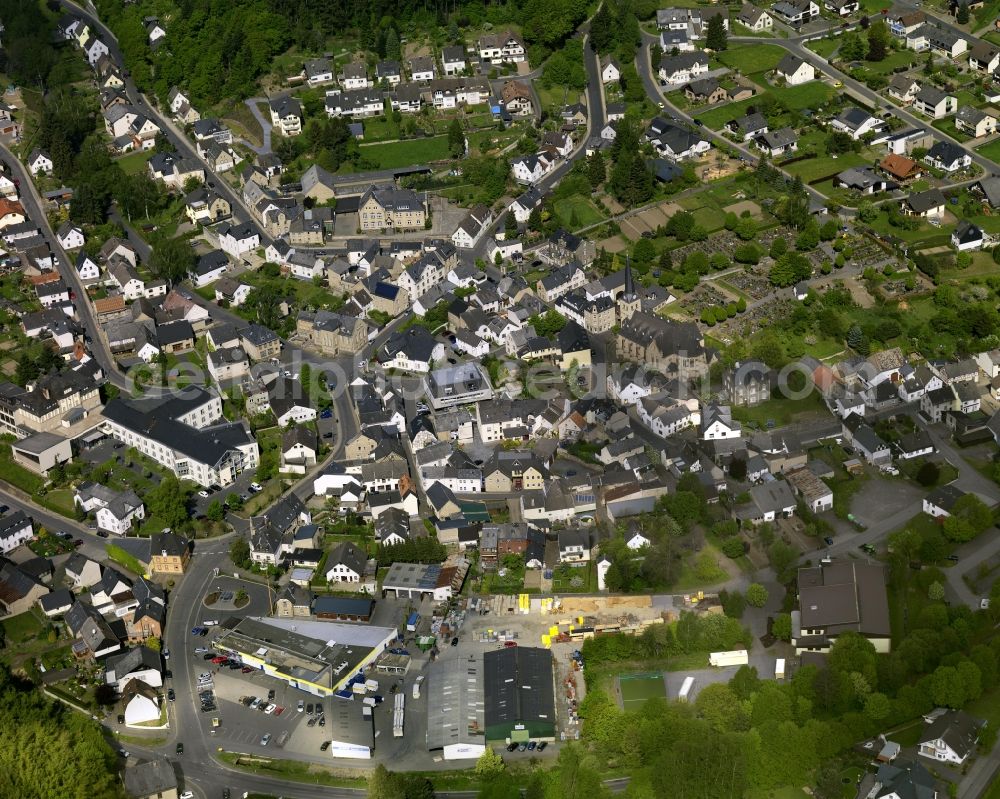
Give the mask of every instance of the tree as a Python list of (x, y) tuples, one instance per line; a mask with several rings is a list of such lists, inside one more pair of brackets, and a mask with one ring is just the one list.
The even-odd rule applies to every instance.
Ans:
[(839, 51), (840, 58), (846, 61), (857, 61), (863, 59), (867, 53), (867, 48), (860, 34), (853, 32), (848, 32), (843, 35)]
[(146, 494), (145, 501), (151, 515), (156, 517), (162, 521), (165, 527), (172, 529), (187, 528), (190, 524), (190, 518), (187, 507), (187, 495), (177, 478), (172, 475), (166, 475), (156, 487)]
[(603, 154), (600, 150), (596, 150), (587, 160), (588, 178), (593, 189), (597, 189), (606, 179), (606, 167)]
[(502, 757), (491, 747), (487, 747), (477, 761), (474, 770), (476, 774), (479, 778), (487, 781), (498, 776), (504, 772), (506, 767)]
[(512, 211), (508, 211), (505, 217), (505, 225), (504, 230), (506, 240), (515, 240), (519, 233), (517, 221)]
[(98, 705), (106, 707), (114, 706), (118, 699), (117, 693), (113, 685), (107, 684), (101, 684), (96, 687), (94, 694), (94, 698)]
[(939, 602), (945, 599), (945, 591), (943, 585), (938, 581), (933, 581), (928, 587), (927, 592), (928, 598), (932, 601)]
[(225, 511), (221, 502), (217, 499), (212, 501), (206, 509), (205, 517), (214, 522), (219, 522), (223, 520), (225, 515)]
[(729, 474), (733, 479), (741, 481), (745, 479), (747, 474), (747, 461), (743, 458), (734, 458), (730, 463)]
[(542, 225), (541, 210), (540, 204), (534, 207), (530, 212), (528, 220), (528, 227), (532, 230), (537, 232), (541, 230)]
[(878, 692), (869, 693), (865, 699), (864, 710), (866, 716), (876, 721), (880, 721), (890, 714), (891, 707), (889, 699), (884, 693)]
[(958, 24), (963, 25), (969, 23), (969, 10), (968, 3), (962, 2), (959, 6), (956, 13), (956, 20)]
[(449, 125), (447, 135), (449, 152), (453, 158), (461, 158), (465, 153), (465, 137), (461, 122), (458, 118), (454, 118)]
[(885, 59), (888, 53), (890, 41), (890, 35), (884, 22), (880, 20), (870, 26), (867, 33), (868, 49), (867, 60), (874, 62), (879, 62)]
[(245, 539), (241, 537), (234, 540), (231, 544), (229, 554), (232, 561), (235, 565), (241, 568), (248, 569), (252, 564), (249, 542)]
[(784, 641), (790, 641), (792, 633), (791, 615), (787, 613), (782, 613), (775, 616), (772, 626), (772, 634), (777, 638)]
[(399, 61), (401, 57), (401, 52), (400, 39), (398, 34), (394, 28), (389, 28), (385, 36), (384, 42), (385, 58), (388, 60)]
[(728, 37), (723, 14), (714, 14), (709, 20), (706, 31), (706, 48), (717, 52), (727, 49)]
[(747, 603), (754, 607), (761, 608), (765, 606), (769, 597), (769, 592), (761, 583), (752, 583), (747, 587), (746, 596)]
[(157, 276), (176, 284), (186, 278), (194, 264), (194, 258), (191, 247), (185, 239), (177, 238), (160, 240), (154, 245), (150, 263), (150, 267)]
[(916, 475), (916, 481), (925, 487), (930, 487), (936, 485), (940, 477), (940, 469), (937, 464), (931, 461), (927, 461), (921, 465)]

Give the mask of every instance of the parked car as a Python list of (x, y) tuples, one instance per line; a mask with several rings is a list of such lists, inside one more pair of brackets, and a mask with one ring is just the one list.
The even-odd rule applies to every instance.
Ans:
[(253, 667), (245, 666), (241, 669), (242, 673), (247, 674), (252, 672), (254, 671)]
[(267, 746), (271, 739), (272, 735), (269, 733), (263, 735), (260, 741), (260, 746)]
[(103, 530), (97, 530), (96, 533), (97, 536), (103, 538), (108, 538), (109, 536), (108, 532)]
[(174, 689), (170, 688), (171, 689), (168, 689), (167, 695), (168, 701), (175, 701), (176, 697)]
[(181, 741), (176, 744), (176, 754), (183, 754), (184, 750), (184, 745)]
[(320, 413), (320, 418), (325, 419), (332, 418), (333, 414), (331, 409), (327, 408)]
[(263, 489), (262, 485), (256, 482), (252, 482), (249, 487), (250, 490), (256, 493), (262, 491)]
[(304, 701), (300, 699), (297, 704), (297, 712), (303, 712), (304, 710)]
[(329, 747), (331, 742), (327, 740), (322, 743), (320, 749), (325, 752)]
[(512, 752), (516, 750), (518, 748), (518, 744), (515, 742), (511, 742), (513, 743), (508, 744), (506, 748), (508, 752)]
[(206, 490), (201, 490), (197, 492), (199, 497), (204, 498), (208, 498), (210, 495), (208, 491)]
[(539, 752), (543, 751), (546, 747), (547, 745), (547, 741), (543, 741), (538, 743), (537, 750)]
[(533, 751), (537, 748), (537, 743), (534, 741), (530, 741), (527, 747), (528, 751)]

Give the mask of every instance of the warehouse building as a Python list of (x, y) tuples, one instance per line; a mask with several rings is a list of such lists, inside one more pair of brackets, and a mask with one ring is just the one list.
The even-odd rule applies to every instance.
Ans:
[(333, 758), (358, 759), (371, 759), (374, 746), (374, 728), (372, 715), (364, 716), (361, 702), (335, 700), (330, 708), (324, 711), (327, 724), (327, 733), (330, 737), (329, 751)]
[(289, 685), (317, 696), (330, 696), (344, 688), (351, 678), (374, 662), (397, 637), (397, 630), (391, 628), (306, 620), (299, 618), (278, 618), (246, 617), (229, 619), (222, 626), (214, 647), (221, 653), (235, 657), (244, 664), (260, 670), (271, 676), (286, 681)]
[(526, 742), (530, 740), (555, 740), (555, 698), (553, 666), (551, 653), (548, 649), (518, 646), (485, 652), (484, 658), (484, 687), (486, 738), (490, 741)]
[(428, 750), (433, 752), (440, 751), (445, 760), (475, 759), (482, 755), (486, 748), (484, 711), (483, 662), (481, 655), (475, 654), (464, 657), (454, 657), (439, 661), (428, 677), (427, 692), (428, 717), (426, 738)]

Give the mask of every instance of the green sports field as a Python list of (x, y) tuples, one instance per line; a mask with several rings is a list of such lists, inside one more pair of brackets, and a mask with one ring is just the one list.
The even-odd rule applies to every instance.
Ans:
[(663, 673), (629, 674), (623, 674), (618, 677), (623, 708), (626, 712), (636, 710), (649, 699), (656, 698), (666, 698), (666, 683)]

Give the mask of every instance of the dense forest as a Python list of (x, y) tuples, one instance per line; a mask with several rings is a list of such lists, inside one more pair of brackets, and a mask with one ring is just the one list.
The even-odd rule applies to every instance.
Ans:
[[(271, 68), (274, 57), (294, 45), (304, 52), (320, 53), (328, 48), (330, 36), (356, 37), (362, 47), (384, 56), (387, 44), (416, 33), (448, 28), (453, 39), (460, 28), (490, 23), (499, 28), (513, 24), (520, 26), (533, 61), (558, 48), (587, 16), (588, 4), (583, 0), (523, 0), (495, 5), (475, 0), (463, 3), (428, 3), (355, 0), (237, 0), (228, 3), (221, 0), (150, 0), (127, 6), (116, 0), (100, 0), (97, 5), (101, 17), (114, 31), (133, 77), (141, 89), (164, 98), (172, 85), (185, 86), (195, 104), (204, 107), (228, 98), (245, 98), (256, 93), (256, 80)], [(165, 43), (154, 52), (150, 52), (142, 18), (152, 15), (160, 17), (168, 31)]]
[(41, 696), (32, 684), (12, 676), (7, 666), (0, 664), (0, 738), (4, 743), (0, 748), (0, 796), (22, 799), (111, 799), (121, 796), (121, 788), (116, 775), (116, 756), (102, 737), (98, 726), (89, 719)]

